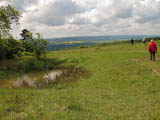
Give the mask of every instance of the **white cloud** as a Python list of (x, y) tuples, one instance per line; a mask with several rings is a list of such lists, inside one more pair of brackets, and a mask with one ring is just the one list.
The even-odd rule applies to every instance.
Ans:
[(23, 16), (20, 21), (21, 25), (15, 30), (14, 34), (20, 34), (16, 31), (19, 31), (25, 27), (33, 32), (38, 32), (42, 33), (46, 37), (60, 37), (65, 36), (88, 35), (96, 35), (119, 34), (159, 34), (157, 29), (160, 29), (160, 0), (128, 0), (130, 1), (122, 0), (11, 0), (5, 1), (7, 0), (1, 0), (0, 5), (4, 5), (9, 4), (13, 5), (16, 9), (20, 10)]
[(0, 4), (0, 6), (5, 6), (9, 4), (9, 2), (7, 1), (1, 1)]

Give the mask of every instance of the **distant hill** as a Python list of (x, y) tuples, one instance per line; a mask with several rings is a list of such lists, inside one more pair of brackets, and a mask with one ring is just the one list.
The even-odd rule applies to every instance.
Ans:
[(132, 37), (134, 40), (138, 40), (141, 39), (145, 37), (148, 38), (156, 37), (159, 35), (108, 35), (106, 36), (88, 36), (72, 37), (56, 38), (49, 38), (47, 39), (49, 43), (48, 46), (48, 50), (52, 51), (53, 50), (58, 50), (68, 48), (76, 47), (80, 46), (91, 45), (99, 43), (105, 43), (109, 42), (118, 41), (130, 40)]
[(144, 37), (148, 38), (153, 37), (159, 36), (157, 35), (108, 35), (106, 36), (87, 36), (71, 37), (55, 38), (48, 38), (47, 40), (50, 42), (59, 42), (74, 41), (82, 41), (93, 42), (97, 43), (101, 42), (99, 43), (103, 42), (114, 41), (126, 40), (130, 40), (132, 38), (136, 40), (138, 39), (142, 39)]

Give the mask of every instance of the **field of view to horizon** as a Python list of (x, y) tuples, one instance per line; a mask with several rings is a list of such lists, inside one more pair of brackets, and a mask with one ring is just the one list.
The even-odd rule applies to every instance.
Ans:
[(48, 50), (52, 51), (53, 50), (59, 50), (69, 48), (77, 47), (81, 47), (89, 45), (93, 45), (101, 43), (120, 42), (118, 41), (130, 41), (131, 39), (138, 40), (142, 40), (144, 38), (148, 38), (159, 37), (159, 35), (107, 35), (105, 36), (84, 36), (70, 37), (54, 38), (50, 38), (46, 39), (48, 42)]
[(131, 0), (129, 1), (123, 0), (36, 0), (0, 0), (0, 120), (160, 120), (160, 30), (160, 0)]

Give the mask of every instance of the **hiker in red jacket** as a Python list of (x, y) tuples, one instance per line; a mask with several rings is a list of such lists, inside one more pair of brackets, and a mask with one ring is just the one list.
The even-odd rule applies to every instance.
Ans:
[(153, 57), (153, 61), (155, 61), (155, 54), (157, 51), (157, 49), (156, 44), (153, 40), (152, 38), (150, 45), (149, 43), (149, 48), (148, 49), (150, 53), (150, 57), (151, 61)]

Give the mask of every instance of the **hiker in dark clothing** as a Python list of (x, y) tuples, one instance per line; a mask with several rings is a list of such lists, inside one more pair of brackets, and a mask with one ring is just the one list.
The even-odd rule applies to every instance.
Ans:
[(148, 49), (150, 53), (150, 59), (154, 61), (155, 61), (155, 54), (157, 51), (156, 43), (152, 40), (154, 39), (152, 39), (150, 44), (149, 45)]
[(145, 46), (146, 40), (145, 36), (142, 40), (142, 41), (144, 44)]
[(131, 42), (132, 47), (134, 42), (133, 38), (132, 37)]

